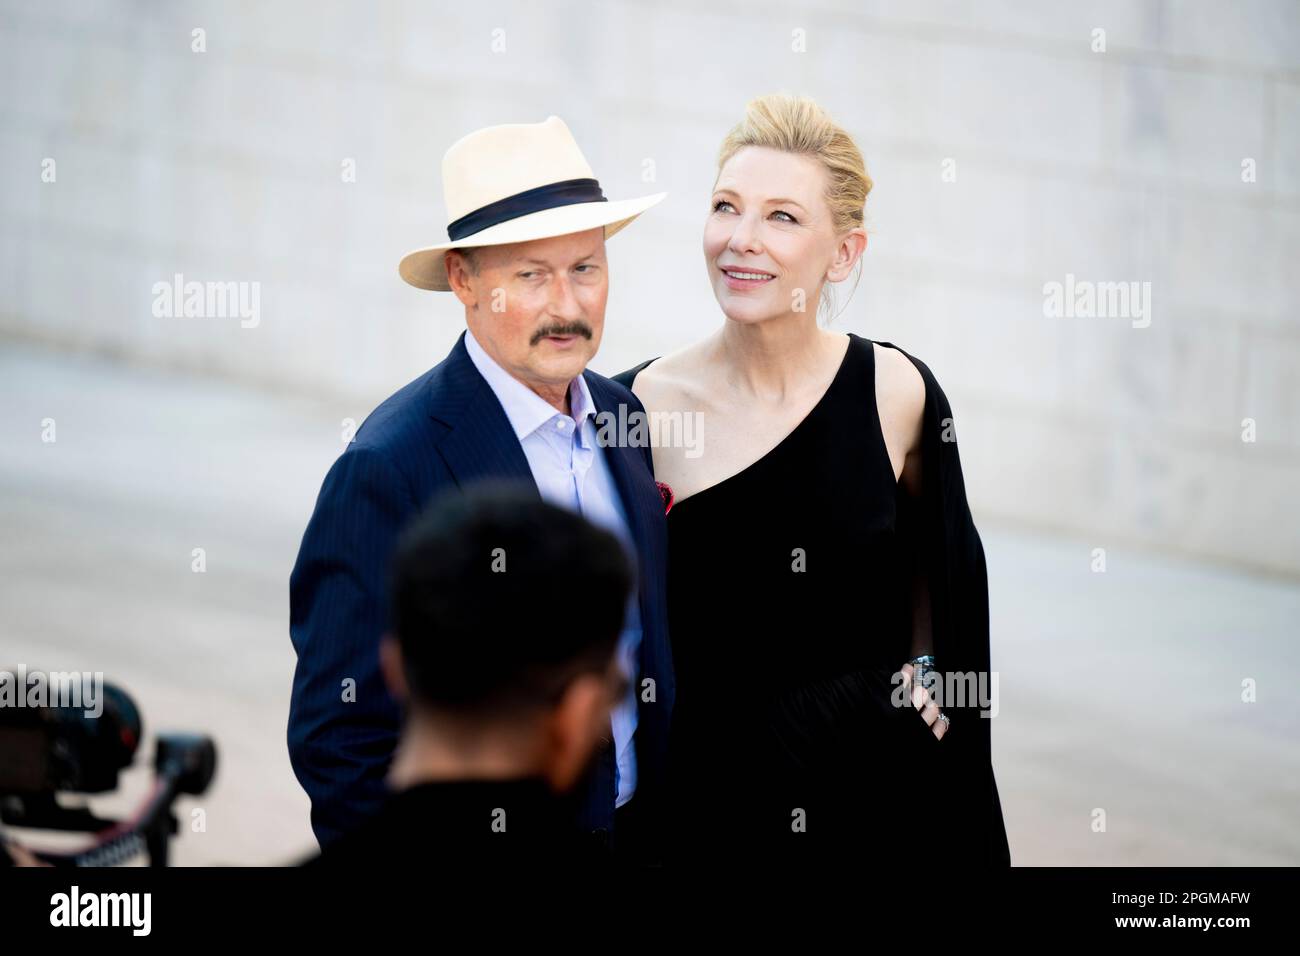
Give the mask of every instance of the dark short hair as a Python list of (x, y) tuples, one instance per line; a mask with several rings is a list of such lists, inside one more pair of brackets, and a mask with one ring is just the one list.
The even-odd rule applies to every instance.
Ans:
[(632, 563), (620, 540), (577, 514), (542, 501), (534, 488), (493, 483), (445, 494), (402, 534), (393, 563), (391, 624), (402, 651), (407, 682), (414, 700), (430, 708), (472, 714), (492, 711), (498, 715), (552, 703), (579, 674), (607, 672), (623, 625), (633, 579)]

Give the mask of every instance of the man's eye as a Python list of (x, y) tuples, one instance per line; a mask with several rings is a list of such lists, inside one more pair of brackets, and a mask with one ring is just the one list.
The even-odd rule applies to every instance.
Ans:
[(519, 277), (527, 279), (535, 276), (538, 273), (531, 271), (525, 271), (518, 274)]
[(586, 270), (590, 271), (593, 267), (588, 264), (583, 264), (576, 267), (574, 267), (578, 270)]

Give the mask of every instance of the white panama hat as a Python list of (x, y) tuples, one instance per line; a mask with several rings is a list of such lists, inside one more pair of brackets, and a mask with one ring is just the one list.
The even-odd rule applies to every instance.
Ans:
[(443, 255), (449, 249), (505, 244), (558, 236), (604, 226), (607, 239), (667, 195), (663, 192), (635, 199), (608, 201), (566, 124), (554, 114), (541, 123), (494, 125), (463, 136), (447, 150), (443, 160), (444, 196), (448, 213), (448, 242), (410, 252), (399, 263), (399, 275), (416, 288), (434, 291), (449, 291)]

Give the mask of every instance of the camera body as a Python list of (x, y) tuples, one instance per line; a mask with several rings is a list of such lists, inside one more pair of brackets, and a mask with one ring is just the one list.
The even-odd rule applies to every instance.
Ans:
[(157, 735), (153, 764), (155, 782), (144, 805), (127, 823), (100, 818), (87, 809), (64, 807), (57, 800), (58, 793), (97, 794), (117, 790), (120, 772), (131, 765), (143, 733), (140, 713), (131, 697), (121, 688), (104, 684), (100, 704), (92, 713), (71, 702), (0, 707), (0, 822), (16, 827), (87, 832), (99, 836), (88, 848), (72, 853), (34, 852), (39, 859), (55, 865), (94, 866), (119, 864), (144, 851), (152, 865), (166, 865), (168, 840), (178, 829), (170, 806), (179, 794), (199, 795), (206, 791), (216, 774), (216, 747), (211, 737), (177, 733)]

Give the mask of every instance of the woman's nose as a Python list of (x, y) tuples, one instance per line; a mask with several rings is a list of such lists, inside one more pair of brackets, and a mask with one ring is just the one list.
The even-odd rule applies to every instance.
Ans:
[(762, 246), (758, 236), (757, 223), (747, 216), (742, 216), (737, 219), (736, 225), (730, 237), (729, 248), (734, 252), (758, 253), (762, 252)]

